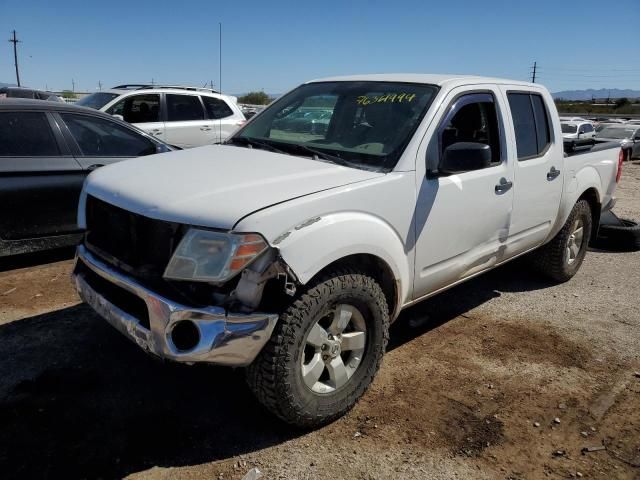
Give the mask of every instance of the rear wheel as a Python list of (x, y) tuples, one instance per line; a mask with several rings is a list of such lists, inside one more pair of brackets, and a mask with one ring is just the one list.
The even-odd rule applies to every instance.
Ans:
[(336, 271), (327, 274), (300, 296), (281, 316), (272, 337), (253, 364), (247, 368), (247, 382), (258, 399), (273, 413), (288, 423), (303, 427), (317, 426), (331, 421), (347, 412), (367, 389), (380, 365), (388, 341), (389, 313), (383, 290), (372, 278), (352, 271)]
[(590, 240), (593, 222), (591, 209), (587, 201), (581, 200), (575, 204), (561, 231), (548, 243), (532, 253), (531, 258), (535, 267), (543, 274), (558, 282), (565, 282), (572, 278), (578, 271), (584, 259)]

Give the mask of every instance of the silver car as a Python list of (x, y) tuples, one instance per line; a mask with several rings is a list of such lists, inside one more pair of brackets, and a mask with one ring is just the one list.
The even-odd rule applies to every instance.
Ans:
[(633, 158), (640, 158), (640, 125), (628, 124), (610, 124), (597, 133), (596, 140), (600, 142), (607, 141), (613, 141), (620, 142), (622, 148), (625, 154), (625, 160), (629, 160)]

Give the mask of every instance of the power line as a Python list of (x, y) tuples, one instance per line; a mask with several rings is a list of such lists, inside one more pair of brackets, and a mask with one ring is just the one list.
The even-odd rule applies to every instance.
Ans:
[(13, 43), (14, 57), (14, 62), (15, 66), (16, 76), (17, 86), (21, 86), (19, 74), (18, 60), (17, 55), (17, 43), (21, 43), (21, 41), (17, 39), (16, 32), (14, 29), (12, 33), (13, 37), (8, 40), (9, 42)]
[(586, 73), (606, 71), (617, 72), (640, 72), (640, 68), (623, 68), (625, 69), (617, 68), (609, 68), (605, 66), (595, 67), (574, 67), (576, 68), (547, 66), (542, 69), (547, 70), (569, 72), (586, 72)]

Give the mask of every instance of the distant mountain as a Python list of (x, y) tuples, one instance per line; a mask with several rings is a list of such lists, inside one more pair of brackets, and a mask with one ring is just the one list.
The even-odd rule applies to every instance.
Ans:
[(599, 99), (608, 98), (614, 99), (619, 98), (640, 98), (640, 90), (622, 89), (606, 89), (569, 90), (553, 93), (552, 94), (555, 99), (574, 100), (590, 100), (593, 98)]
[(9, 87), (17, 86), (15, 84), (9, 83), (0, 82), (0, 88)]

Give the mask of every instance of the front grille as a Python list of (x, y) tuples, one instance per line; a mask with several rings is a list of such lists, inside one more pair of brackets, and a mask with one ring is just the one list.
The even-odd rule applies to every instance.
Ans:
[(86, 242), (88, 248), (107, 261), (115, 265), (135, 277), (146, 280), (159, 280), (184, 232), (181, 224), (157, 220), (133, 213), (105, 202), (89, 195), (86, 202), (86, 221), (87, 225)]
[(143, 327), (150, 331), (150, 323), (148, 309), (145, 302), (140, 298), (134, 294), (106, 280), (85, 266), (82, 262), (78, 262), (77, 273), (81, 274), (90, 287), (112, 304), (138, 320)]

